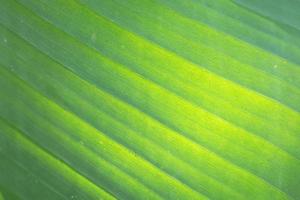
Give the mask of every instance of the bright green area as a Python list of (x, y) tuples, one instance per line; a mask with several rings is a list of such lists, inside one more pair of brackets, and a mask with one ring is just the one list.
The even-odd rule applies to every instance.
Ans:
[[(288, 11), (282, 10), (286, 15), (281, 23), (289, 21), (287, 25), (278, 24), (275, 17), (266, 18), (272, 7), (253, 2), (251, 9), (234, 2), (225, 0), (208, 1), (178, 0), (173, 1), (165, 0), (158, 1), (142, 0), (110, 1), (80, 0), (76, 1), (0, 0), (0, 159), (0, 191), (7, 191), (14, 199), (45, 200), (68, 199), (176, 199), (180, 200), (203, 199), (247, 199), (252, 200), (297, 199), (300, 195), (300, 70), (299, 62), (300, 50), (300, 40), (296, 22), (289, 19)], [(294, 7), (287, 6), (292, 15), (296, 15)], [(266, 14), (258, 14), (262, 9)]]

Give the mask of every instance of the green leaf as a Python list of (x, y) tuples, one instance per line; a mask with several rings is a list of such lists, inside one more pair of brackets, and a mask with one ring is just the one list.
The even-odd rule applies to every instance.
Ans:
[(292, 0), (288, 3), (281, 0), (272, 1), (186, 0), (128, 0), (124, 1), (94, 0), (0, 0), (0, 192), (0, 199), (44, 200), (69, 199), (91, 200), (96, 199), (169, 199), (173, 200), (212, 199), (221, 200), (234, 199), (265, 200), (298, 199), (300, 195), (300, 56), (299, 3)]

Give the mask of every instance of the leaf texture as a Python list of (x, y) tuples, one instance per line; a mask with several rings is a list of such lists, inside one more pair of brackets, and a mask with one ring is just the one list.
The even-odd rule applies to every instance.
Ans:
[(293, 0), (260, 1), (228, 0), (128, 0), (124, 1), (94, 0), (0, 0), (0, 159), (0, 200), (40, 200), (77, 199), (81, 200), (106, 199), (160, 199), (177, 200), (207, 199), (226, 200), (230, 199), (253, 200), (296, 200), (300, 198), (300, 48), (299, 2)]

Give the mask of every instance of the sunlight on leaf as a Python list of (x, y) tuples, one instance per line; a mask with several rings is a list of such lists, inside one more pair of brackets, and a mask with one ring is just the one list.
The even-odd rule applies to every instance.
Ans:
[(300, 195), (300, 19), (300, 4), (293, 0), (258, 1), (230, 0), (123, 0), (0, 0), (0, 184), (1, 188), (0, 199), (17, 200), (64, 200), (68, 199), (89, 200), (99, 199), (158, 200), (163, 199), (174, 200), (214, 199), (219, 200), (297, 200)]

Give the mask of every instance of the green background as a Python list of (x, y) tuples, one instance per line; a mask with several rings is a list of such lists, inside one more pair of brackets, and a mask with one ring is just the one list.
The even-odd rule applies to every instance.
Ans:
[(151, 199), (184, 200), (205, 199), (228, 200), (296, 200), (300, 198), (300, 2), (296, 0), (235, 0), (15, 0), (0, 0), (0, 200), (69, 200), (118, 199), (138, 200)]

